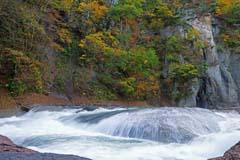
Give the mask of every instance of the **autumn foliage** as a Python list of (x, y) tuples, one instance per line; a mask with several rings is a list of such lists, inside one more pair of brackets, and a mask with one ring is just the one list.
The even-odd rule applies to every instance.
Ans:
[[(204, 53), (208, 45), (201, 35), (200, 31), (185, 21), (189, 15), (200, 16), (210, 15), (215, 17), (221, 25), (219, 33), (216, 37), (220, 44), (234, 52), (239, 52), (240, 34), (238, 27), (240, 23), (240, 0), (216, 0), (194, 1), (172, 0), (53, 0), (26, 0), (22, 1), (10, 0), (0, 0), (0, 43), (1, 51), (0, 64), (1, 70), (10, 67), (4, 77), (0, 75), (0, 87), (7, 89), (15, 95), (27, 92), (55, 92), (108, 99), (115, 99), (119, 98), (149, 100), (164, 94), (170, 99), (184, 96), (195, 79), (201, 79), (206, 69), (204, 61)], [(27, 72), (30, 76), (24, 77)]]

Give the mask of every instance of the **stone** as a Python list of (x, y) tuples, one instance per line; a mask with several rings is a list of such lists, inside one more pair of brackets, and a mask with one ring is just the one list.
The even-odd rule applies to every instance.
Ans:
[(10, 139), (4, 136), (1, 136), (0, 134), (0, 153), (5, 152), (13, 152), (28, 153), (37, 153), (37, 152), (30, 149), (25, 148), (20, 146), (15, 145)]

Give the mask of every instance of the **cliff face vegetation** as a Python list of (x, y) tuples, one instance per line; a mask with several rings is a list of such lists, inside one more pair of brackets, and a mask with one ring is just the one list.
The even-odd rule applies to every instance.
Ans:
[[(183, 100), (194, 95), (195, 102), (190, 105), (204, 105), (203, 102), (214, 103), (213, 99), (207, 100), (206, 80), (209, 80), (208, 73), (210, 62), (207, 57), (210, 53), (209, 48), (212, 48), (210, 40), (203, 36), (203, 30), (193, 21), (197, 19), (206, 25), (215, 26), (213, 41), (217, 43), (216, 50), (226, 50), (232, 53), (239, 53), (240, 35), (239, 25), (240, 21), (240, 0), (203, 0), (199, 1), (181, 0), (68, 0), (1, 0), (0, 5), (0, 87), (8, 90), (11, 96), (18, 96), (25, 93), (34, 92), (42, 94), (52, 92), (66, 95), (70, 97), (74, 96), (89, 97), (102, 100), (115, 100), (119, 99), (138, 100), (146, 100), (159, 103), (167, 102), (171, 104), (183, 104)], [(195, 85), (198, 89), (193, 89)]]

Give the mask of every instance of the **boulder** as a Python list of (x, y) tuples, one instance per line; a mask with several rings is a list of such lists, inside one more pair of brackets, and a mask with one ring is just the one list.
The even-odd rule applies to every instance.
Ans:
[(7, 152), (12, 152), (19, 153), (17, 152), (24, 153), (28, 153), (26, 154), (33, 153), (37, 153), (37, 152), (30, 149), (25, 148), (20, 146), (15, 145), (10, 139), (4, 136), (1, 136), (0, 134), (0, 153)]
[(224, 157), (220, 157), (211, 159), (208, 160), (240, 160), (240, 142), (238, 143), (226, 152), (225, 153), (223, 156)]

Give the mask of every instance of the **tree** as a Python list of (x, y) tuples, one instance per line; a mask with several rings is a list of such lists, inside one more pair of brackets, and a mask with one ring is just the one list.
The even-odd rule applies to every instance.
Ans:
[(45, 45), (46, 42), (47, 44), (48, 38), (43, 27), (39, 22), (39, 19), (36, 12), (32, 10), (32, 8), (28, 6), (17, 1), (11, 0), (3, 0), (2, 7), (0, 11), (0, 45), (2, 45), (9, 48), (12, 48), (26, 52), (35, 52), (36, 54), (39, 45)]
[[(84, 26), (83, 31), (84, 32), (85, 32), (90, 29), (89, 28), (94, 30), (94, 29), (101, 19), (107, 14), (108, 10), (108, 8), (104, 2), (105, 1), (99, 0), (85, 0), (79, 4), (78, 11), (81, 15), (81, 19), (80, 20)], [(87, 25), (84, 25), (85, 24)]]
[(125, 26), (126, 27), (128, 25), (128, 21), (131, 20), (132, 20), (140, 16), (144, 11), (142, 7), (144, 0), (122, 0), (120, 1), (110, 9), (109, 13), (112, 19), (117, 22), (120, 22), (120, 31), (122, 32)]
[(0, 50), (0, 59), (2, 59), (2, 64), (0, 67), (1, 78), (4, 78), (5, 82), (5, 84), (3, 84), (10, 92), (14, 96), (23, 94), (27, 91), (32, 92), (36, 92), (41, 93), (43, 90), (43, 81), (41, 71), (40, 73), (41, 68), (41, 64), (37, 61), (33, 60), (27, 56), (23, 53), (15, 50), (7, 49), (2, 49), (4, 50)]
[(118, 49), (119, 42), (117, 40), (114, 36), (112, 36), (110, 32), (98, 32), (96, 33), (90, 34), (86, 36), (83, 40), (81, 40), (79, 45), (85, 52), (86, 53), (82, 55), (80, 59), (85, 60), (96, 63), (96, 62), (100, 62), (105, 59), (104, 56), (106, 56), (108, 54), (117, 53)]
[(148, 26), (148, 28), (153, 29), (157, 29), (161, 28), (166, 24), (170, 23), (171, 21), (174, 17), (174, 11), (165, 3), (161, 0), (152, 0), (150, 1), (145, 1), (144, 6), (144, 17), (143, 17), (145, 22), (145, 26)]
[(217, 0), (216, 3), (217, 4), (216, 9), (216, 15), (225, 19), (226, 21), (227, 22), (231, 24), (235, 24), (240, 23), (240, 18), (239, 20), (240, 12), (240, 0)]

